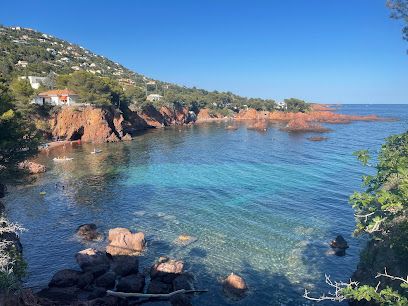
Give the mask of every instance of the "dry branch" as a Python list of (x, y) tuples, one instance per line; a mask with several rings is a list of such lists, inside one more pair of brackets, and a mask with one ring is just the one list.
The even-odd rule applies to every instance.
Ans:
[(174, 296), (179, 294), (198, 293), (208, 292), (208, 290), (188, 290), (182, 289), (166, 294), (155, 294), (135, 293), (131, 293), (119, 292), (108, 290), (107, 289), (107, 294), (109, 295), (116, 296), (122, 298), (134, 297), (143, 298), (152, 298), (165, 299), (169, 299)]

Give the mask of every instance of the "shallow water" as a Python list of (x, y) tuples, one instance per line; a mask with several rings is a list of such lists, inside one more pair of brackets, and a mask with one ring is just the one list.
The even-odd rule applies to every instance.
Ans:
[[(37, 288), (45, 287), (54, 272), (63, 268), (76, 268), (74, 253), (86, 247), (74, 237), (75, 228), (82, 223), (96, 223), (106, 234), (109, 228), (121, 226), (143, 231), (147, 234), (148, 247), (140, 265), (147, 268), (160, 254), (185, 259), (187, 269), (196, 275), (198, 287), (210, 290), (194, 300), (195, 305), (310, 305), (302, 297), (304, 287), (318, 293), (327, 289), (324, 284), (324, 273), (337, 280), (347, 280), (355, 269), (365, 239), (350, 237), (354, 227), (353, 213), (347, 197), (361, 186), (360, 176), (370, 170), (362, 168), (352, 154), (355, 150), (367, 148), (376, 153), (386, 136), (407, 130), (408, 105), (345, 105), (339, 112), (358, 114), (375, 114), (402, 119), (394, 122), (359, 122), (343, 125), (331, 125), (332, 130), (327, 141), (313, 142), (306, 139), (314, 134), (292, 134), (280, 131), (278, 124), (271, 125), (266, 133), (247, 130), (245, 124), (240, 124), (238, 131), (226, 131), (224, 122), (188, 127), (176, 127), (150, 131), (140, 135), (132, 142), (101, 145), (103, 152), (97, 155), (88, 154), (94, 147), (87, 145), (61, 148), (48, 155), (43, 154), (37, 159), (49, 167), (49, 172), (38, 176), (32, 184), (9, 188), (9, 194), (5, 200), (9, 217), (25, 226), (29, 230), (22, 234), (24, 253), (29, 265), (29, 274), (26, 280), (26, 286)], [(224, 299), (218, 281), (231, 272), (238, 273), (246, 279), (250, 289), (249, 296), (240, 302), (234, 302)], [(346, 257), (338, 257), (331, 254), (327, 243), (338, 234), (342, 234), (350, 244)], [(183, 248), (173, 241), (182, 233), (197, 237), (198, 241)], [(52, 158), (64, 154), (75, 159), (71, 162), (53, 164)], [(42, 190), (48, 193), (44, 196), (39, 195)]]

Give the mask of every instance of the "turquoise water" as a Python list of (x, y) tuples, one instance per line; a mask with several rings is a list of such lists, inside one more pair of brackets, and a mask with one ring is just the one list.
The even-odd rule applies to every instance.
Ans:
[[(348, 203), (348, 196), (361, 186), (360, 176), (368, 170), (359, 165), (351, 153), (365, 147), (376, 152), (386, 136), (408, 130), (408, 105), (346, 105), (339, 110), (344, 113), (371, 114), (401, 118), (395, 122), (358, 122), (346, 125), (333, 125), (326, 142), (311, 142), (306, 139), (314, 134), (292, 134), (280, 131), (278, 124), (271, 124), (266, 134), (248, 130), (243, 122), (237, 131), (225, 131), (225, 122), (154, 130), (141, 134), (133, 142), (101, 145), (103, 152), (97, 156), (88, 153), (94, 148), (88, 145), (67, 147), (65, 151), (56, 151), (49, 155), (39, 155), (38, 160), (49, 167), (49, 172), (38, 176), (32, 184), (9, 188), (10, 193), (5, 200), (9, 217), (25, 226), (29, 230), (22, 234), (24, 253), (29, 265), (29, 274), (25, 286), (40, 288), (46, 285), (54, 272), (63, 268), (76, 267), (74, 253), (86, 247), (74, 237), (76, 226), (85, 223), (95, 222), (105, 234), (110, 228), (119, 226), (143, 231), (147, 234), (148, 248), (142, 258), (141, 267), (149, 267), (158, 256), (167, 255), (185, 260), (187, 269), (195, 274), (198, 288), (209, 288), (209, 292), (194, 299), (194, 305), (313, 305), (301, 297), (305, 288), (317, 293), (325, 290), (324, 273), (337, 280), (347, 280), (356, 267), (364, 239), (350, 237), (354, 227), (353, 213)], [(232, 302), (223, 297), (219, 281), (232, 271), (245, 277), (250, 289), (249, 296), (239, 302)], [(350, 246), (345, 257), (338, 257), (331, 254), (327, 243), (340, 233), (348, 240)], [(198, 241), (186, 247), (177, 246), (174, 241), (181, 233), (197, 237)], [(52, 157), (63, 154), (74, 157), (74, 161), (61, 164), (53, 164)], [(46, 196), (39, 196), (40, 191), (47, 191)], [(55, 183), (66, 186), (57, 189)]]

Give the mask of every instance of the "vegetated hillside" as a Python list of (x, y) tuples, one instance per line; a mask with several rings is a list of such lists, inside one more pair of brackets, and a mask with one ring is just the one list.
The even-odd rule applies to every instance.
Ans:
[(76, 72), (82, 72), (96, 76), (106, 77), (119, 83), (126, 93), (130, 104), (143, 105), (148, 94), (159, 94), (164, 97), (160, 100), (159, 106), (179, 103), (192, 110), (197, 110), (206, 107), (224, 115), (229, 114), (247, 106), (260, 110), (274, 110), (277, 106), (274, 100), (246, 98), (227, 92), (208, 91), (195, 88), (189, 88), (148, 78), (132, 71), (117, 63), (77, 45), (34, 30), (20, 27), (8, 27), (0, 26), (0, 75), (10, 81), (21, 76), (47, 76), (51, 72), (61, 75), (67, 75)]

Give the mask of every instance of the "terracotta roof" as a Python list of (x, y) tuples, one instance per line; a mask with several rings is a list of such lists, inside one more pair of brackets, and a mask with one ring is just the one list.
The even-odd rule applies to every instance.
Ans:
[(62, 89), (64, 90), (50, 90), (45, 92), (39, 93), (39, 96), (59, 96), (78, 95), (75, 92), (67, 89)]

